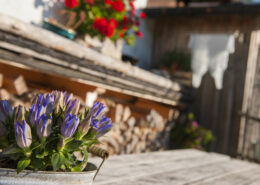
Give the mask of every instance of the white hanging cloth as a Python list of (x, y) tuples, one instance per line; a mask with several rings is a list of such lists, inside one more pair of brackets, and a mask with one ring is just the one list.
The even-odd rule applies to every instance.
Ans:
[(197, 88), (199, 87), (203, 76), (208, 70), (215, 81), (215, 85), (217, 89), (222, 89), (223, 83), (223, 78), (224, 72), (228, 66), (229, 54), (234, 53), (235, 47), (235, 39), (234, 35), (226, 34), (192, 34), (190, 38), (189, 47), (192, 51), (192, 57), (191, 66), (193, 74), (192, 77), (192, 85)]

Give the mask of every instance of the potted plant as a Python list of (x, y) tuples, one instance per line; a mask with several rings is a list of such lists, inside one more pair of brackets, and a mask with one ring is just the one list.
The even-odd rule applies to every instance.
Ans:
[[(143, 35), (140, 29), (140, 20), (145, 18), (146, 16), (144, 12), (137, 13), (134, 3), (134, 0), (65, 0), (56, 2), (60, 4), (64, 3), (64, 8), (59, 12), (62, 18), (67, 18), (67, 21), (62, 27), (58, 20), (56, 22), (52, 19), (43, 22), (43, 27), (70, 39), (74, 39), (75, 31), (77, 34), (76, 41), (88, 47), (91, 47), (107, 55), (112, 54), (112, 57), (121, 59), (121, 53), (124, 40), (127, 45), (134, 45), (135, 37), (141, 38)], [(118, 53), (115, 56), (114, 53)]]
[(175, 49), (171, 51), (165, 53), (161, 59), (160, 64), (161, 65), (160, 68), (167, 71), (172, 77), (176, 71), (184, 71), (189, 72), (191, 69), (191, 56), (188, 54), (184, 52)]
[[(0, 148), (2, 151), (0, 154), (0, 184), (10, 185), (11, 184), (70, 184), (92, 184), (94, 176), (98, 172), (95, 165), (88, 163), (88, 151), (94, 150), (99, 153), (100, 151), (95, 148), (94, 144), (99, 143), (98, 139), (110, 130), (112, 125), (111, 120), (104, 115), (105, 108), (104, 104), (98, 102), (89, 110), (85, 109), (83, 112), (79, 112), (80, 105), (80, 101), (73, 98), (73, 95), (66, 92), (54, 91), (48, 94), (40, 94), (35, 96), (32, 102), (30, 109), (20, 106), (12, 108), (7, 100), (0, 100)], [(108, 154), (101, 154), (105, 156)]]
[(215, 140), (215, 138), (210, 130), (206, 129), (202, 126), (198, 124), (198, 123), (194, 118), (194, 114), (192, 113), (187, 114), (189, 115), (183, 114), (181, 115), (179, 120), (177, 120), (177, 121), (172, 129), (171, 134), (172, 147), (175, 149), (192, 148), (203, 150), (204, 150), (207, 145)]
[[(66, 0), (62, 1), (58, 0), (56, 3), (64, 3), (64, 10), (59, 12), (62, 17), (67, 17), (67, 21), (64, 26), (68, 29), (77, 31), (78, 34), (87, 34), (92, 37), (96, 37), (103, 41), (106, 37), (113, 41), (117, 41), (119, 39), (124, 39), (128, 45), (134, 44), (135, 36), (142, 37), (142, 34), (139, 28), (140, 26), (140, 19), (144, 19), (146, 16), (144, 12), (140, 12), (138, 16), (136, 13), (136, 9), (134, 4), (134, 0)], [(54, 20), (51, 20), (50, 24), (55, 24), (59, 25), (59, 23), (55, 23)]]

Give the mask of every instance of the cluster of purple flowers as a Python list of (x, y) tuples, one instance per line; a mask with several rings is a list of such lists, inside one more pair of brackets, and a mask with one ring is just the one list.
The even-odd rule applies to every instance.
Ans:
[(52, 128), (54, 124), (58, 124), (60, 129), (60, 133), (63, 139), (65, 140), (72, 137), (77, 130), (81, 138), (86, 135), (91, 127), (91, 132), (96, 132), (96, 138), (100, 137), (110, 130), (112, 126), (112, 123), (110, 119), (104, 116), (105, 108), (104, 104), (97, 102), (95, 104), (88, 112), (85, 117), (80, 121), (79, 115), (80, 101), (76, 99), (73, 99), (73, 95), (66, 92), (55, 91), (44, 95), (42, 94), (36, 95), (33, 100), (31, 108), (27, 111), (24, 107), (20, 106), (14, 108), (14, 110), (6, 100), (0, 100), (0, 138), (8, 135), (7, 124), (13, 122), (14, 126), (16, 142), (19, 147), (23, 149), (30, 147), (32, 140), (32, 130), (35, 130), (37, 135), (40, 140), (43, 140), (50, 136), (52, 132)]

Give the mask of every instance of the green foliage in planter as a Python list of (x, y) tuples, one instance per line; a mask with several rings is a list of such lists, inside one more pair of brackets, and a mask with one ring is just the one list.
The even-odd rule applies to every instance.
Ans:
[(105, 107), (102, 103), (98, 102), (90, 109), (83, 112), (79, 112), (80, 105), (80, 101), (73, 98), (72, 94), (65, 92), (54, 91), (46, 95), (40, 94), (34, 97), (31, 108), (27, 109), (19, 105), (13, 109), (6, 100), (0, 100), (0, 148), (2, 152), (0, 156), (0, 167), (17, 168), (17, 174), (25, 169), (40, 170), (67, 171), (78, 172), (83, 171), (86, 166), (88, 159), (88, 154), (87, 149), (93, 145), (99, 143), (98, 138), (102, 136), (111, 129), (111, 120), (104, 116)]
[(190, 71), (191, 69), (191, 55), (183, 52), (176, 49), (173, 50), (168, 52), (164, 54), (162, 58), (161, 59), (160, 64), (163, 66), (167, 66), (165, 67), (171, 68), (172, 65), (175, 64), (177, 65), (177, 69), (185, 71)]
[(211, 131), (204, 128), (195, 121), (193, 113), (188, 113), (190, 114), (186, 117), (187, 116), (182, 117), (185, 119), (181, 119), (177, 121), (177, 122), (174, 126), (171, 132), (171, 142), (173, 143), (173, 147), (176, 148), (188, 148), (205, 149), (206, 146), (211, 142), (215, 140), (215, 139)]

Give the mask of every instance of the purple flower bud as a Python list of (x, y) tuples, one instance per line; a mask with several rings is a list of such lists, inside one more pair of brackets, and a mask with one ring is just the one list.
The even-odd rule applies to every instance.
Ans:
[(48, 117), (52, 112), (53, 108), (53, 103), (54, 99), (52, 95), (48, 94), (47, 94), (44, 100), (43, 105), (44, 106), (46, 110), (45, 109), (45, 113)]
[(25, 114), (26, 110), (25, 107), (24, 107), (20, 105), (14, 108), (15, 115), (14, 116), (14, 123), (18, 122), (17, 121), (21, 123), (23, 122), (24, 119), (25, 121)]
[(36, 123), (37, 122), (36, 115), (37, 110), (36, 107), (38, 107), (34, 104), (33, 103), (31, 109), (30, 107), (29, 116), (29, 120), (31, 124), (32, 128)]
[(102, 117), (105, 112), (105, 105), (103, 104), (98, 101), (98, 102), (95, 103), (89, 112), (90, 115), (94, 117), (96, 118), (94, 119), (100, 119)]
[(76, 115), (73, 115), (73, 116), (69, 114), (67, 114), (65, 118), (61, 127), (61, 133), (66, 139), (69, 138), (73, 135), (77, 128), (79, 123), (79, 120)]
[(86, 118), (79, 123), (78, 129), (82, 136), (85, 136), (83, 135), (87, 134), (88, 131), (90, 126), (91, 120), (89, 116), (86, 117)]
[(31, 125), (32, 126), (36, 126), (34, 125), (38, 124), (39, 121), (41, 117), (46, 111), (46, 107), (43, 106), (39, 104), (33, 104), (31, 108), (30, 107), (29, 118)]
[(21, 121), (23, 122), (16, 121), (15, 124), (15, 131), (16, 141), (18, 146), (23, 149), (27, 148), (31, 145), (32, 141), (31, 129), (29, 125), (27, 124), (25, 120)]
[(13, 114), (13, 110), (10, 104), (7, 100), (0, 100), (0, 121), (4, 123), (5, 123), (7, 118), (12, 116)]
[(64, 94), (62, 92), (58, 91), (52, 91), (52, 93), (51, 93), (54, 99), (53, 105), (53, 109), (55, 113), (55, 114), (59, 114), (60, 112), (60, 108), (63, 108), (64, 104)]
[(93, 125), (93, 131), (96, 131), (97, 133), (96, 138), (98, 138), (102, 136), (108, 132), (111, 128), (112, 127), (112, 123), (111, 119), (108, 118), (103, 116), (100, 121), (93, 119), (91, 122), (92, 127)]
[(32, 104), (42, 104), (44, 100), (44, 98), (43, 94), (37, 94), (34, 98), (32, 102)]
[(5, 137), (7, 135), (7, 131), (6, 126), (2, 123), (0, 121), (0, 138), (3, 137)]
[(41, 138), (45, 137), (46, 139), (49, 135), (50, 137), (51, 132), (52, 122), (52, 118), (48, 119), (48, 118), (45, 114), (43, 115), (42, 115), (40, 119), (38, 124), (37, 125), (36, 129), (38, 137)]
[(72, 98), (73, 97), (72, 93), (68, 93), (65, 91), (64, 93), (63, 91), (64, 99), (64, 105), (66, 106)]
[(80, 105), (80, 101), (76, 99), (72, 100), (70, 100), (66, 106), (66, 114), (77, 115), (79, 110)]

